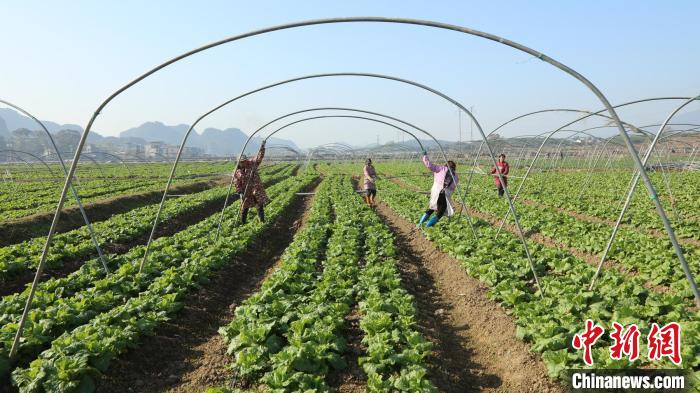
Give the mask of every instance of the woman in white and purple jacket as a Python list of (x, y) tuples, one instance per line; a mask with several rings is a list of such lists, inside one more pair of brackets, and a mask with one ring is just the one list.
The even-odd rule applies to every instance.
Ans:
[[(451, 217), (454, 213), (450, 202), (451, 196), (454, 191), (459, 180), (456, 171), (456, 162), (449, 160), (446, 166), (432, 164), (425, 151), (423, 153), (422, 160), (426, 167), (434, 173), (431, 195), (428, 208), (419, 220), (418, 227), (420, 227), (426, 220), (430, 219), (427, 223), (427, 227), (432, 227), (446, 214)], [(436, 215), (430, 218), (434, 212)]]

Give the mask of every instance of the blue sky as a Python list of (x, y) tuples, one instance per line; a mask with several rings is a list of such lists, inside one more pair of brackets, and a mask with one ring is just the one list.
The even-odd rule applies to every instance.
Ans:
[[(364, 1), (223, 1), (219, 2), (149, 1), (96, 2), (92, 1), (6, 1), (0, 5), (2, 44), (0, 67), (0, 97), (25, 107), (42, 119), (84, 125), (102, 100), (125, 83), (162, 61), (213, 40), (275, 24), (322, 17), (351, 16), (395, 16), (427, 19), (470, 27), (512, 39), (540, 51), (574, 68), (596, 84), (615, 103), (653, 96), (700, 95), (700, 45), (697, 34), (698, 1), (635, 1), (490, 1), (486, 2)], [(511, 48), (453, 32), (383, 24), (346, 24), (289, 30), (252, 38), (202, 53), (166, 69), (124, 93), (105, 109), (94, 128), (107, 136), (148, 121), (159, 120), (169, 124), (191, 123), (203, 112), (229, 98), (262, 85), (311, 73), (352, 71), (382, 73), (414, 80), (442, 91), (473, 109), (486, 131), (521, 113), (553, 107), (598, 110), (601, 104), (581, 84), (556, 69)], [(411, 121), (444, 139), (459, 139), (459, 114), (453, 106), (423, 91), (393, 82), (355, 78), (329, 78), (292, 84), (247, 98), (202, 122), (202, 127), (237, 127), (249, 132), (274, 117), (297, 110), (322, 106), (344, 106), (381, 112)], [(304, 123), (279, 133), (305, 147), (341, 141), (357, 144), (401, 139), (394, 130), (360, 121), (337, 119)], [(621, 112), (624, 119), (636, 124), (660, 123), (675, 103), (644, 104)], [(505, 135), (538, 133), (554, 129), (571, 116), (545, 115), (503, 130)], [(469, 139), (469, 122), (462, 116), (462, 139)], [(598, 124), (590, 120), (581, 127)]]

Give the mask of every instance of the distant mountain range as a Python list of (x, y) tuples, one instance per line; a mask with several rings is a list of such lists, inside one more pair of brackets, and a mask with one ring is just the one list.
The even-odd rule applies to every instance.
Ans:
[[(187, 146), (198, 147), (203, 149), (207, 154), (220, 155), (225, 155), (240, 151), (248, 136), (238, 128), (228, 128), (223, 130), (215, 128), (206, 128), (201, 134), (197, 132), (192, 132), (188, 138)], [(161, 141), (173, 145), (179, 145), (190, 126), (183, 124), (172, 126), (166, 125), (161, 122), (147, 122), (137, 127), (126, 130), (120, 133), (120, 138), (138, 138), (148, 142)], [(284, 145), (295, 149), (300, 150), (298, 146), (292, 141), (284, 139), (271, 137), (268, 141), (268, 145)], [(251, 151), (258, 149), (262, 140), (261, 138), (257, 137), (251, 140), (246, 150)]]
[[(88, 136), (88, 143), (96, 143), (107, 142), (113, 144), (131, 143), (138, 144), (143, 144), (160, 141), (170, 145), (178, 146), (189, 127), (185, 124), (175, 125), (167, 125), (161, 122), (147, 122), (139, 126), (121, 132), (119, 137), (105, 137), (93, 131)], [(207, 128), (200, 134), (196, 130), (191, 133), (187, 142), (187, 146), (202, 148), (206, 154), (217, 155), (230, 155), (238, 152), (249, 136), (237, 128), (229, 128), (222, 130), (215, 128)], [(10, 139), (12, 131), (19, 129), (40, 130), (39, 126), (32, 119), (21, 114), (12, 109), (6, 108), (0, 108), (0, 136)], [(41, 120), (52, 135), (61, 130), (76, 130), (82, 132), (82, 126), (71, 124), (60, 124), (50, 121)], [(296, 150), (301, 150), (295, 143), (289, 140), (273, 137), (268, 140), (268, 145), (282, 145), (290, 147)], [(255, 137), (249, 144), (246, 152), (252, 152), (258, 149), (262, 139)]]
[[(39, 128), (35, 121), (10, 108), (0, 108), (0, 134), (7, 137), (13, 130), (24, 128), (33, 130)], [(42, 120), (42, 122), (52, 134), (64, 129), (68, 129), (81, 131), (83, 130), (81, 126), (73, 124), (60, 124), (50, 121), (46, 121)]]

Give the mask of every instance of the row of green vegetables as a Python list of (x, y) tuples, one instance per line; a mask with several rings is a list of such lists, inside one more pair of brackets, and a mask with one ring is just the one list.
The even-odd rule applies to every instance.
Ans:
[[(8, 193), (9, 200), (0, 203), (0, 220), (7, 220), (19, 218), (34, 214), (51, 211), (55, 206), (62, 188), (57, 188), (48, 192), (36, 193), (26, 193), (16, 190), (2, 190)], [(90, 182), (89, 188), (85, 187), (77, 187), (82, 203), (88, 203), (111, 197), (155, 190), (162, 186), (162, 181), (152, 180), (135, 180), (131, 179), (106, 182)], [(71, 192), (66, 198), (65, 206), (68, 207), (77, 205)]]
[[(172, 167), (172, 163), (141, 163), (137, 162), (122, 164), (101, 163), (97, 165), (88, 161), (81, 161), (76, 170), (76, 176), (79, 180), (92, 179), (138, 177), (167, 178)], [(178, 163), (177, 177), (185, 176), (208, 175), (214, 173), (223, 173), (231, 171), (232, 165), (231, 161), (203, 162), (185, 162)], [(47, 179), (48, 170), (43, 165), (41, 170), (21, 171), (13, 171), (11, 167), (7, 169), (15, 181), (26, 182), (37, 181)], [(63, 174), (63, 168), (58, 164), (49, 164), (54, 174)], [(51, 179), (62, 184), (63, 179)], [(0, 172), (6, 166), (0, 165)]]
[[(231, 257), (246, 247), (249, 242), (269, 225), (252, 219), (247, 225), (237, 226), (238, 202), (227, 208), (219, 242), (212, 242), (219, 215), (214, 215), (172, 236), (157, 239), (152, 245), (152, 250), (142, 272), (138, 273), (144, 250), (144, 246), (137, 246), (126, 254), (110, 257), (113, 272), (105, 276), (94, 259), (89, 262), (78, 271), (65, 278), (48, 280), (39, 285), (19, 348), (15, 366), (25, 366), (41, 352), (38, 359), (32, 361), (29, 368), (15, 370), (13, 378), (23, 391), (72, 391), (85, 376), (91, 380), (97, 370), (103, 370), (109, 360), (129, 345), (133, 345), (141, 334), (149, 331), (140, 329), (160, 319), (149, 322), (148, 317), (139, 317), (140, 309), (146, 314), (148, 310), (141, 307), (156, 307), (163, 318), (175, 310), (157, 308), (163, 305), (176, 306), (175, 300), (189, 288), (203, 279), (211, 269), (229, 261)], [(27, 296), (26, 292), (6, 297), (0, 303), (0, 375), (9, 370), (8, 353), (20, 319), (22, 306)], [(267, 209), (269, 224), (282, 214), (297, 192), (312, 181), (312, 175), (284, 180), (268, 190), (272, 200)], [(124, 333), (100, 336), (104, 331)], [(171, 301), (167, 300), (169, 294), (173, 294)], [(80, 343), (79, 348), (72, 344)]]
[[(426, 235), (440, 249), (457, 258), (468, 273), (490, 286), (489, 296), (498, 301), (514, 316), (517, 326), (517, 336), (530, 344), (533, 351), (540, 354), (552, 377), (563, 377), (566, 369), (584, 367), (581, 353), (572, 348), (572, 337), (584, 329), (584, 320), (591, 319), (610, 330), (614, 321), (626, 326), (637, 323), (644, 338), (654, 321), (662, 325), (671, 322), (678, 322), (682, 329), (681, 348), (684, 368), (700, 369), (700, 316), (697, 311), (688, 309), (679, 297), (645, 289), (643, 279), (626, 277), (612, 270), (603, 272), (594, 291), (588, 291), (587, 287), (595, 270), (593, 266), (561, 250), (549, 248), (534, 242), (528, 242), (544, 293), (537, 290), (522, 245), (516, 236), (506, 232), (497, 237), (495, 228), (483, 220), (473, 219), (480, 237), (475, 240), (465, 219), (459, 215), (449, 219), (444, 219), (436, 227), (425, 230)], [(398, 214), (411, 221), (418, 219), (418, 215), (427, 203), (427, 198), (388, 181), (380, 181), (381, 197)], [(609, 352), (609, 337), (602, 337), (592, 351), (596, 368), (654, 367), (675, 368), (669, 360), (651, 363), (643, 357), (634, 362), (611, 359)], [(641, 340), (640, 353), (647, 353), (646, 340)]]
[[(626, 228), (621, 228), (607, 258), (634, 271), (636, 275), (652, 285), (660, 285), (670, 288), (671, 293), (690, 300), (693, 296), (687, 281), (669, 241)], [(550, 207), (534, 206), (528, 204), (516, 203), (519, 219), (524, 231), (535, 230), (567, 247), (571, 247), (597, 255), (601, 255), (612, 231), (609, 225), (579, 219)], [(504, 199), (498, 199), (490, 189), (479, 184), (475, 184), (467, 196), (467, 206), (502, 219), (509, 207)], [(685, 245), (684, 252), (693, 272), (700, 276), (700, 248), (690, 245)], [(407, 177), (402, 180), (423, 189), (428, 189), (432, 179), (423, 177)], [(509, 222), (512, 223), (512, 218), (509, 214)]]
[[(63, 186), (63, 182), (42, 182), (38, 183), (0, 182), (0, 221), (14, 219), (38, 213), (51, 212), (55, 207), (56, 202)], [(157, 177), (153, 176), (163, 171), (156, 166), (153, 173), (146, 171), (147, 167), (144, 167), (143, 176), (136, 176), (129, 178), (81, 181), (77, 180), (75, 184), (83, 203), (93, 202), (101, 199), (162, 189), (168, 174), (164, 173)], [(178, 170), (178, 177), (174, 179), (174, 184), (179, 185), (192, 183), (205, 180), (204, 173), (211, 177), (222, 175), (221, 171), (232, 170), (230, 162), (227, 168), (221, 165), (212, 167), (209, 163), (202, 163), (208, 171), (192, 169)], [(282, 168), (292, 167), (291, 163), (290, 164), (266, 165), (261, 171), (273, 172)], [(65, 203), (65, 207), (76, 206), (76, 201), (69, 192)]]
[(355, 305), (361, 317), (360, 328), (364, 334), (365, 355), (358, 359), (367, 376), (367, 390), (375, 392), (401, 391), (430, 392), (436, 390), (426, 377), (425, 359), (431, 347), (416, 330), (415, 313), (411, 296), (402, 289), (394, 259), (396, 253), (389, 230), (379, 222), (378, 217), (357, 198), (348, 178), (333, 177), (325, 179), (319, 188), (307, 224), (286, 250), (279, 268), (263, 284), (262, 289), (237, 308), (232, 322), (220, 330), (234, 359), (233, 369), (246, 380), (260, 382), (270, 391), (281, 392), (304, 391), (330, 391), (326, 379), (329, 372), (347, 368), (346, 354), (348, 350), (346, 317)]
[[(615, 222), (618, 218), (631, 176), (629, 172), (616, 172), (594, 173), (583, 191), (581, 187), (585, 184), (587, 175), (583, 173), (551, 174), (540, 173), (530, 177), (523, 189), (523, 196), (544, 204), (580, 213), (588, 214), (603, 219)], [(652, 179), (666, 211), (680, 237), (696, 239), (700, 239), (700, 172), (671, 172), (667, 174), (670, 180), (671, 194), (667, 192), (666, 184), (659, 173), (652, 174)], [(635, 192), (632, 202), (625, 216), (625, 222), (639, 228), (664, 230), (663, 224), (659, 217), (643, 183), (640, 181)], [(520, 183), (520, 179), (512, 179), (511, 188)]]
[[(104, 221), (93, 223), (93, 227), (102, 246), (127, 243), (151, 231), (155, 215), (159, 207), (158, 202), (120, 214), (114, 215)], [(45, 238), (39, 237), (17, 244), (0, 248), (0, 283), (36, 268), (42, 252)], [(97, 253), (85, 226), (77, 229), (55, 235), (46, 261), (48, 269), (58, 267), (68, 261), (77, 261)], [(207, 205), (224, 199), (228, 187), (217, 187), (211, 189), (177, 198), (172, 198), (167, 201), (161, 214), (161, 227), (168, 226), (168, 221), (197, 210)], [(268, 171), (261, 174), (263, 180), (267, 183), (274, 183), (291, 175), (293, 167), (289, 166), (274, 172)]]

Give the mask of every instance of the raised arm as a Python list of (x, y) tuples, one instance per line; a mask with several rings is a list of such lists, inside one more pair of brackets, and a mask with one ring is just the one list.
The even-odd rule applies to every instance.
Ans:
[(258, 166), (262, 161), (264, 157), (265, 153), (265, 145), (263, 144), (260, 149), (256, 157), (256, 159), (255, 161)]
[(427, 154), (424, 154), (422, 158), (423, 163), (426, 167), (427, 168), (433, 172), (436, 173), (440, 171), (441, 167), (436, 165), (432, 163), (431, 162)]

